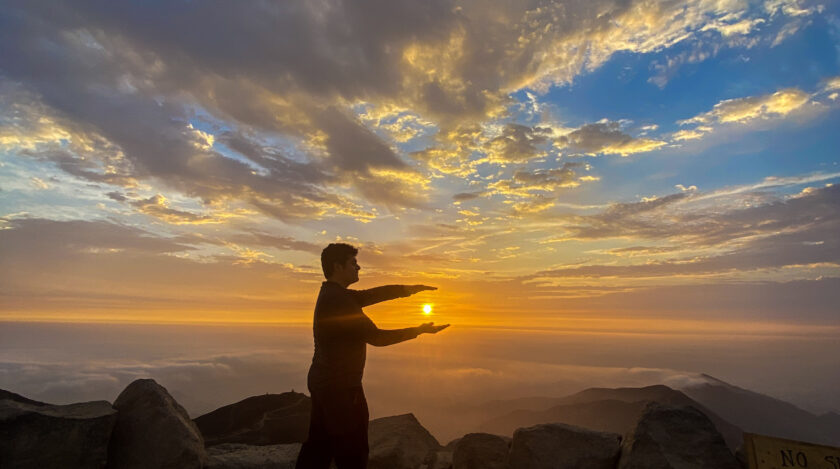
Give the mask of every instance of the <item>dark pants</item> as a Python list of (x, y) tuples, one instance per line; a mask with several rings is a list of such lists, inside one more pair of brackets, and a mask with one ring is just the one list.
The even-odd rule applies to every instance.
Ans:
[(369, 413), (364, 393), (361, 387), (348, 388), (310, 389), (312, 406), (308, 439), (302, 446), (295, 469), (328, 469), (333, 458), (338, 469), (366, 469), (368, 458), (368, 427)]

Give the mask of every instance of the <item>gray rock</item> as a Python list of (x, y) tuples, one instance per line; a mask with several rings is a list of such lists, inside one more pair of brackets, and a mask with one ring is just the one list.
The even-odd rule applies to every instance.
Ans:
[(427, 466), (431, 469), (453, 469), (453, 452), (443, 449), (445, 450), (437, 451), (436, 450), (434, 460), (431, 465)]
[(442, 448), (435, 438), (419, 423), (413, 414), (405, 414), (372, 420), (369, 425), (369, 444), (370, 448), (368, 469), (424, 469), (433, 467), (437, 454)]
[(305, 442), (308, 434), (311, 404), (310, 397), (299, 393), (290, 392), (281, 394), (269, 394), (250, 397), (234, 404), (227, 405), (193, 420), (201, 432), (207, 446), (225, 443), (239, 443), (253, 445), (273, 445)]
[(461, 438), (456, 438), (451, 441), (445, 445), (444, 449), (451, 452), (454, 452), (456, 446), (458, 442), (459, 442)]
[(635, 429), (623, 440), (621, 460), (618, 465), (619, 469), (740, 469), (740, 465), (709, 418), (699, 410), (691, 406), (668, 406), (651, 402), (645, 409)]
[(50, 404), (42, 402), (33, 400), (12, 392), (0, 389), (0, 400), (10, 400), (23, 403), (29, 404), (37, 406), (45, 406)]
[(107, 401), (98, 401), (65, 405), (50, 405), (24, 399), (0, 399), (0, 468), (6, 469), (17, 468), (103, 468), (106, 464), (108, 442), (118, 414)]
[(457, 442), (453, 455), (453, 469), (505, 469), (509, 448), (509, 440), (499, 436), (485, 433), (472, 433), (466, 435)]
[(123, 469), (144, 468), (162, 468), (183, 469), (200, 468), (206, 465), (208, 458), (200, 432), (183, 407), (176, 402), (164, 388), (151, 379), (139, 379), (131, 383), (119, 396), (113, 405), (119, 412), (109, 446), (108, 455), (108, 467)]
[(210, 459), (206, 469), (294, 469), (297, 457), (301, 447), (299, 443), (291, 444), (267, 445), (260, 446), (241, 444), (221, 444), (208, 448)]
[(508, 459), (510, 468), (521, 469), (563, 469), (567, 468), (586, 469), (613, 469), (619, 457), (621, 436), (614, 433), (599, 432), (564, 424), (554, 423), (522, 428), (515, 431)]

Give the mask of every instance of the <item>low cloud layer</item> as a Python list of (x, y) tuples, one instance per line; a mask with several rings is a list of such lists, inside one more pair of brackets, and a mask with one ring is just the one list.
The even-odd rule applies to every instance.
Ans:
[[(705, 338), (684, 338), (679, 344), (661, 336), (627, 336), (560, 333), (562, 340), (552, 333), (484, 329), (452, 330), (445, 335), (426, 336), (410, 343), (370, 351), (365, 382), (373, 418), (411, 411), (444, 443), (476, 428), (482, 421), (473, 412), (477, 406), (492, 400), (539, 396), (560, 397), (590, 387), (620, 387), (662, 384), (680, 388), (705, 372), (730, 383), (824, 411), (840, 405), (830, 391), (837, 384), (824, 357), (830, 345), (820, 338), (813, 346), (798, 345), (800, 355), (812, 361), (807, 375), (794, 361), (768, 362), (775, 349), (746, 337), (719, 339), (711, 350)], [(0, 387), (43, 402), (66, 403), (102, 399), (112, 401), (134, 379), (152, 377), (165, 387), (194, 417), (253, 395), (294, 391), (307, 393), (305, 379), (312, 351), (311, 328), (187, 326), (11, 324), (1, 332), (3, 357), (0, 361)], [(706, 349), (683, 368), (674, 368), (674, 355), (699, 348)], [(790, 394), (786, 383), (795, 378), (809, 393)], [(534, 360), (535, 352), (550, 359)], [(592, 347), (593, 338), (598, 340), (597, 354)], [(32, 345), (33, 338), (43, 345)]]

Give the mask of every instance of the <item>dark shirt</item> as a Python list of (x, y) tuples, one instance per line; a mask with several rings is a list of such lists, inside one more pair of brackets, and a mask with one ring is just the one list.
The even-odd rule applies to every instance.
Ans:
[(314, 344), (314, 354), (308, 377), (309, 390), (318, 389), (361, 386), (366, 356), (366, 344), (381, 346), (389, 345), (411, 339), (419, 335), (416, 328), (388, 330), (379, 329), (370, 318), (365, 315), (362, 308), (383, 301), (410, 296), (403, 285), (388, 285), (360, 291), (347, 289), (335, 282), (327, 281), (322, 284), (315, 308), (313, 324)]

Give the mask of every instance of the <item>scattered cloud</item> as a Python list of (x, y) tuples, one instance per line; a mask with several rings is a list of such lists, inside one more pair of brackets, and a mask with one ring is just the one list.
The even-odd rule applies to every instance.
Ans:
[[(49, 8), (29, 2), (12, 2), (1, 38), (10, 52), (3, 64), (4, 85), (17, 89), (4, 95), (12, 108), (45, 118), (32, 125), (5, 125), (0, 142), (43, 158), (53, 158), (64, 171), (92, 181), (121, 186), (155, 183), (159, 192), (177, 191), (204, 203), (233, 198), (285, 221), (340, 213), (347, 198), (392, 209), (422, 206), (426, 190), (402, 191), (402, 183), (381, 170), (414, 172), (395, 145), (430, 138), (434, 144), (408, 151), (431, 170), (454, 175), (471, 174), (470, 161), (525, 162), (545, 155), (551, 135), (540, 125), (506, 124), (500, 133), (480, 142), (472, 130), (505, 117), (513, 91), (528, 89), (541, 93), (599, 67), (619, 52), (646, 53), (662, 51), (714, 31), (724, 39), (747, 35), (776, 15), (803, 17), (813, 14), (810, 7), (774, 3), (755, 13), (739, 2), (674, 4), (601, 1), (587, 4), (513, 5), (502, 2), (457, 5), (438, 0), (418, 4), (402, 1), (380, 4), (309, 4), (304, 2), (240, 7), (214, 3), (193, 5), (173, 13), (154, 11), (170, 19), (164, 22), (139, 21), (161, 6), (141, 5), (119, 8), (92, 1), (56, 3)], [(565, 138), (561, 146), (588, 153), (626, 156), (663, 147), (661, 140), (627, 136), (611, 123), (585, 125)], [(58, 144), (65, 152), (44, 152), (43, 144)], [(93, 153), (78, 150), (93, 141), (99, 148)], [(370, 107), (362, 115), (352, 111), (361, 105)], [(131, 124), (119, 116), (135, 116)], [(198, 42), (195, 37), (217, 38)]]
[(38, 190), (45, 190), (50, 188), (50, 185), (46, 182), (40, 178), (34, 176), (30, 178), (30, 183), (32, 186)]
[(562, 189), (578, 187), (584, 182), (597, 181), (597, 177), (580, 173), (585, 173), (592, 169), (590, 165), (579, 162), (567, 162), (557, 168), (530, 170), (516, 170), (510, 179), (500, 179), (488, 185), (488, 193), (519, 197), (529, 197), (535, 193), (553, 193)]
[(783, 117), (799, 109), (809, 102), (810, 95), (796, 88), (788, 88), (766, 95), (724, 100), (715, 105), (711, 111), (680, 122), (680, 124), (707, 124), (730, 123), (747, 123), (753, 120)]
[(555, 140), (555, 145), (559, 148), (582, 152), (589, 155), (606, 154), (615, 154), (625, 157), (633, 154), (651, 151), (666, 145), (666, 142), (647, 138), (635, 138), (622, 131), (620, 122), (614, 121), (602, 121), (602, 122), (587, 124)]
[(191, 224), (218, 223), (223, 220), (210, 216), (198, 214), (186, 211), (170, 208), (169, 203), (163, 195), (157, 194), (149, 198), (133, 201), (129, 204), (137, 209), (142, 213), (158, 218), (172, 224)]
[(530, 127), (517, 124), (509, 123), (503, 129), (500, 135), (490, 140), (485, 145), (488, 161), (502, 163), (525, 162), (534, 159), (543, 157), (547, 155), (545, 147), (549, 140), (548, 138), (551, 134), (551, 129), (543, 127)]

